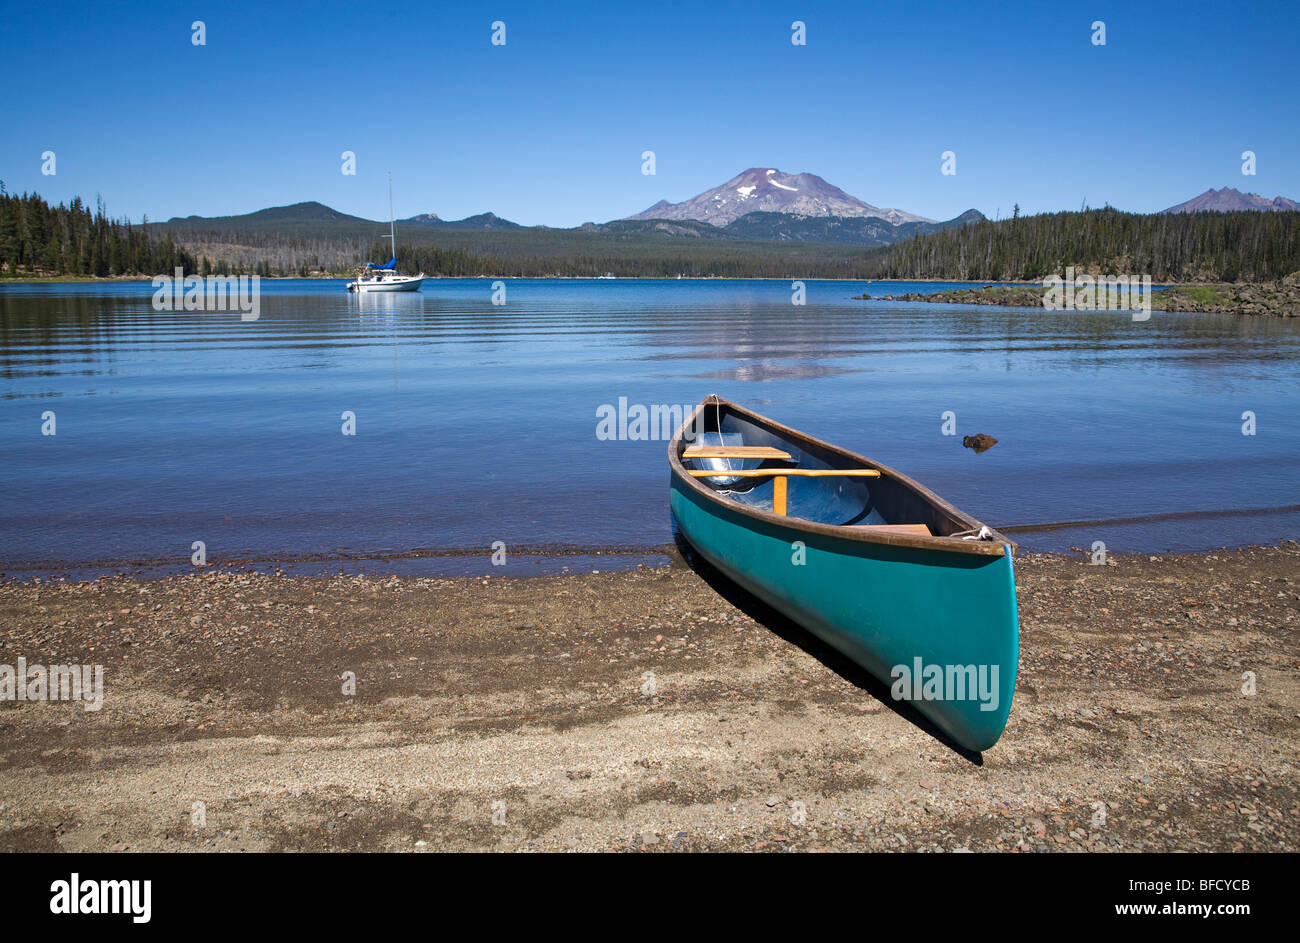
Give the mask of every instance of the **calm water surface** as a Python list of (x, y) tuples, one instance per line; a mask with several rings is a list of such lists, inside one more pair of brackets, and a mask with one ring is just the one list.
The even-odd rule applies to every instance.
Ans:
[[(948, 286), (807, 281), (807, 305), (792, 306), (789, 281), (509, 280), (505, 306), (493, 306), (491, 281), (442, 279), (411, 295), (352, 297), (333, 281), (263, 281), (260, 320), (244, 323), (236, 314), (154, 312), (149, 283), (0, 286), (0, 571), (12, 574), (130, 564), (188, 563), (193, 541), (205, 541), (209, 561), (363, 559), (395, 571), (495, 572), (486, 556), (498, 539), (521, 560), (539, 550), (592, 551), (555, 566), (609, 566), (594, 550), (647, 551), (672, 540), (664, 442), (598, 441), (595, 411), (605, 403), (688, 404), (714, 392), (903, 470), (994, 527), (1138, 518), (1134, 521), (1013, 534), (1029, 549), (1058, 549), (1102, 539), (1113, 552), (1206, 549), (1300, 537), (1300, 323), (1154, 312), (1147, 323), (1119, 314), (854, 301), (851, 297)], [(960, 437), (984, 432), (1000, 443), (982, 455), (962, 447)], [(374, 563), (375, 557), (429, 550), (446, 556)], [(942, 413), (956, 413), (957, 437), (941, 434)], [(343, 411), (356, 414), (356, 436), (341, 435)], [(56, 413), (57, 435), (40, 434), (46, 410)], [(1257, 435), (1241, 434), (1245, 411), (1256, 415)], [(1216, 512), (1292, 508), (1226, 517)]]

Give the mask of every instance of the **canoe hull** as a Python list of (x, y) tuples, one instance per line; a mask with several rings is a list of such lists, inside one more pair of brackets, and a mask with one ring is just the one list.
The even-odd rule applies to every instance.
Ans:
[[(1018, 620), (1010, 545), (1001, 554), (956, 552), (912, 546), (902, 541), (871, 542), (819, 532), (775, 519), (763, 520), (705, 496), (678, 474), (672, 476), (670, 506), (684, 538), (718, 570), (855, 661), (966, 749), (982, 752), (999, 740), (1010, 711), (1018, 664)], [(922, 682), (934, 665), (943, 673), (941, 687), (927, 690)], [(975, 689), (962, 691), (973, 680)]]

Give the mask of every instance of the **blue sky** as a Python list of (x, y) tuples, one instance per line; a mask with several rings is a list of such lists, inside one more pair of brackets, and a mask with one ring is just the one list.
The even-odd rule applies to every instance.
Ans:
[[(311, 199), (370, 219), (387, 216), (386, 170), (393, 172), (398, 217), (434, 211), (447, 220), (489, 210), (523, 223), (565, 226), (626, 216), (662, 199), (684, 200), (754, 165), (818, 174), (867, 202), (946, 219), (972, 206), (990, 215), (1078, 208), (1084, 200), (1146, 213), (1222, 186), (1300, 199), (1299, 12), (1295, 4), (999, 3), (622, 2), (437, 5), (222, 3), (0, 3), (0, 176), (10, 191), (34, 190), (54, 201), (101, 195), (114, 216), (224, 215)], [(807, 46), (791, 45), (791, 22), (806, 22)], [(957, 154), (957, 175), (940, 175), (940, 154)], [(506, 22), (506, 46), (489, 43), (494, 19)], [(657, 175), (641, 174), (642, 151), (656, 151)], [(1257, 176), (1241, 174), (1241, 152), (1257, 154)], [(41, 152), (56, 153), (57, 175), (41, 175)], [(345, 149), (357, 153), (357, 175), (339, 172)], [(207, 46), (191, 44), (192, 21), (205, 21)], [(1089, 41), (1094, 20), (1106, 22), (1106, 46)]]

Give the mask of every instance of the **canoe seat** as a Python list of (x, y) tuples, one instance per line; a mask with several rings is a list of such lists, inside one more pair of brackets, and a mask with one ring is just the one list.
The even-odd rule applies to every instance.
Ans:
[(859, 529), (870, 530), (875, 532), (927, 536), (934, 536), (926, 524), (887, 524), (885, 525), (849, 525)]
[(717, 458), (760, 459), (792, 460), (792, 454), (776, 448), (759, 446), (692, 445), (687, 447), (682, 454), (684, 459)]

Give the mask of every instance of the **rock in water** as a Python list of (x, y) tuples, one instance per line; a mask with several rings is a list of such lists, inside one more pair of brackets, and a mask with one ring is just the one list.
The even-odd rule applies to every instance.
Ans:
[(991, 448), (997, 444), (998, 440), (986, 434), (981, 433), (974, 436), (965, 436), (962, 441), (964, 447), (972, 449), (977, 453), (981, 453)]

